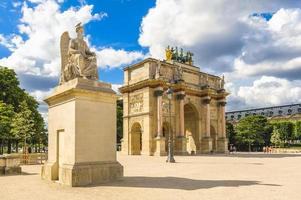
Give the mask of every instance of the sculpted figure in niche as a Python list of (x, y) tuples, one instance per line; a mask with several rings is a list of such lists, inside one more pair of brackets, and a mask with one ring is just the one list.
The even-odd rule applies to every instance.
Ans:
[(68, 32), (64, 32), (61, 37), (61, 75), (60, 84), (66, 82), (75, 78), (80, 77), (93, 80), (98, 80), (97, 64), (96, 55), (93, 51), (92, 53), (83, 38), (84, 31), (83, 27), (80, 23), (75, 26), (77, 35), (76, 39), (70, 39)]

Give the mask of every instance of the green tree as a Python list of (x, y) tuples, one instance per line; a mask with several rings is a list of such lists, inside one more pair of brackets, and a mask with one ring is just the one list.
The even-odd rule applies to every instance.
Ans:
[(271, 143), (275, 145), (276, 146), (282, 146), (283, 144), (281, 139), (280, 134), (278, 130), (274, 130), (271, 137)]
[(294, 126), (292, 122), (277, 122), (279, 123), (274, 123), (274, 131), (278, 131), (280, 136), (281, 142), (282, 140), (283, 144), (287, 144), (286, 145), (290, 142), (289, 141), (293, 139), (293, 134)]
[(43, 143), (42, 140), (45, 140), (46, 133), (44, 120), (41, 115), (39, 111), (38, 113), (38, 107), (39, 105), (37, 101), (31, 96), (26, 93), (24, 95), (27, 106), (28, 104), (28, 108), (31, 112), (31, 116), (29, 117), (33, 120), (34, 124), (33, 128), (32, 129), (32, 137), (28, 138), (31, 142), (31, 143), (35, 148), (36, 153), (38, 150), (40, 153), (40, 144)]
[(237, 143), (241, 146), (247, 146), (249, 151), (251, 151), (251, 146), (254, 145), (261, 146), (265, 144), (266, 142), (266, 138), (270, 137), (271, 131), (271, 127), (268, 122), (266, 117), (262, 116), (248, 116), (239, 121), (237, 125), (235, 127), (236, 136), (235, 137)]
[(233, 124), (229, 122), (227, 122), (226, 125), (226, 133), (227, 137), (229, 140), (229, 144), (236, 144), (235, 136), (235, 132)]
[(24, 92), (19, 86), (19, 82), (17, 78), (16, 74), (13, 69), (9, 69), (5, 67), (0, 66), (0, 100), (9, 105), (11, 105), (13, 106), (15, 111), (18, 111), (19, 105), (23, 98), (23, 94)]
[(294, 133), (294, 139), (299, 140), (301, 140), (301, 121), (297, 121), (295, 124)]
[(16, 113), (12, 121), (12, 127), (11, 132), (14, 136), (16, 138), (22, 141), (23, 143), (23, 152), (27, 151), (26, 150), (28, 139), (29, 138), (32, 136), (33, 132), (34, 125), (34, 121), (31, 117), (32, 113), (28, 107), (27, 103), (24, 100), (20, 105), (20, 112)]
[(121, 143), (120, 142), (123, 136), (123, 102), (118, 100), (117, 103), (117, 143)]
[[(3, 148), (4, 144), (3, 144), (5, 140), (11, 140), (12, 138), (11, 131), (12, 125), (11, 127), (13, 117), (15, 114), (12, 105), (8, 105), (6, 104), (2, 101), (0, 101), (0, 141), (0, 154), (3, 154)], [(10, 148), (9, 151), (8, 153), (10, 153)]]

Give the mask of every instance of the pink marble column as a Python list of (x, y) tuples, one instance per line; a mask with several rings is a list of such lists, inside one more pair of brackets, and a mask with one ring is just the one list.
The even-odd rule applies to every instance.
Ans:
[(179, 106), (180, 104), (179, 111), (179, 118), (180, 116), (179, 125), (179, 135), (177, 136), (182, 137), (186, 136), (185, 135), (184, 118), (184, 104), (185, 92), (182, 91), (177, 94), (177, 98), (179, 101)]
[(226, 102), (227, 101), (223, 100), (219, 102), (220, 109), (221, 125), (221, 135), (222, 137), (226, 137), (226, 127), (225, 112), (225, 108)]
[(162, 126), (162, 122), (163, 124), (162, 119), (163, 119), (162, 114), (162, 102), (163, 88), (161, 87), (159, 87), (155, 89), (155, 95), (157, 98), (157, 138), (159, 138), (163, 137)]
[(206, 137), (210, 137), (210, 104), (211, 98), (208, 96), (207, 96), (203, 98), (203, 102), (205, 105), (205, 132), (204, 136)]

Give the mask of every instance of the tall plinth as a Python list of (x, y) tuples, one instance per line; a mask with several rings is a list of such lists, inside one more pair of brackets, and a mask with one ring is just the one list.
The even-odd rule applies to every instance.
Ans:
[(116, 157), (116, 95), (109, 84), (91, 80), (77, 78), (57, 87), (54, 91), (52, 95), (45, 100), (49, 106), (48, 119), (49, 138), (48, 159), (42, 168), (42, 179), (52, 181), (56, 181), (62, 184), (72, 186), (80, 186), (111, 181), (123, 177), (123, 166), (117, 162)]

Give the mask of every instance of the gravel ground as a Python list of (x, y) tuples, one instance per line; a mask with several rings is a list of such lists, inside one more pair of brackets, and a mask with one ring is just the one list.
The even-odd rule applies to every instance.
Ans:
[(121, 181), (94, 186), (73, 188), (60, 185), (56, 183), (45, 182), (40, 179), (40, 170), (41, 166), (36, 165), (28, 166), (22, 166), (23, 175), (0, 176), (0, 200), (69, 200), (124, 199), (132, 200), (181, 199), (204, 199), (209, 200), (213, 199), (262, 200), (301, 200), (301, 154), (273, 154), (269, 155), (261, 154), (236, 154), (234, 155), (186, 156), (179, 156), (175, 157), (177, 163), (171, 164), (165, 162), (165, 157), (133, 156), (118, 155), (119, 162), (124, 166), (125, 172), (125, 177)]

